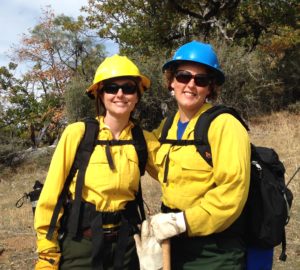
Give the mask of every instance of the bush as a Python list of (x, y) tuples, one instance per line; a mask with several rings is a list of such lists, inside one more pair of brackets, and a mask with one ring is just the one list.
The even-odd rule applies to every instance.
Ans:
[(300, 114), (300, 101), (297, 102), (292, 104), (290, 104), (288, 105), (287, 110), (291, 113), (296, 114)]
[(65, 112), (68, 122), (73, 122), (81, 120), (86, 117), (95, 117), (96, 114), (94, 101), (89, 98), (85, 93), (85, 91), (91, 83), (85, 81), (85, 79), (79, 76), (72, 79), (67, 86), (65, 93)]

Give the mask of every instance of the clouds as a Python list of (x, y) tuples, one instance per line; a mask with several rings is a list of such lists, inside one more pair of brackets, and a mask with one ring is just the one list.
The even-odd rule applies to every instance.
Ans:
[[(22, 0), (1, 0), (0, 17), (0, 66), (7, 65), (9, 61), (7, 56), (13, 44), (17, 44), (21, 38), (23, 34), (27, 34), (29, 29), (31, 29), (38, 23), (42, 13), (42, 9), (44, 9), (50, 5), (56, 15), (62, 14), (76, 18), (78, 15), (84, 15), (84, 13), (80, 12), (80, 8), (87, 5), (88, 0), (30, 0), (26, 1)], [(118, 51), (115, 44), (113, 47), (114, 52)], [(110, 41), (109, 45), (111, 48), (112, 44)]]

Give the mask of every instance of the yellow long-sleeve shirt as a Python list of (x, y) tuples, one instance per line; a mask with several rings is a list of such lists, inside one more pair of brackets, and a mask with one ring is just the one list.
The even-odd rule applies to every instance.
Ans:
[[(97, 145), (91, 156), (89, 164), (86, 171), (84, 184), (82, 192), (82, 199), (95, 205), (97, 211), (113, 212), (123, 209), (128, 201), (134, 200), (139, 184), (140, 174), (138, 164), (138, 157), (133, 145), (112, 146), (110, 149), (113, 160), (115, 166), (115, 170), (110, 170), (105, 152), (105, 146), (101, 145)], [(52, 240), (46, 239), (46, 236), (55, 205), (73, 163), (78, 145), (83, 137), (85, 126), (84, 122), (77, 122), (67, 126), (63, 133), (54, 153), (44, 185), (43, 189), (38, 202), (35, 214), (35, 229), (37, 233), (37, 242), (38, 252), (53, 249), (58, 251), (59, 247), (57, 239), (57, 231), (59, 227), (59, 220)], [(155, 170), (153, 164), (153, 158), (151, 148), (155, 145), (157, 148), (157, 143), (152, 134), (147, 133), (144, 137), (147, 137), (148, 155), (147, 169), (155, 178)], [(111, 131), (103, 122), (103, 117), (99, 117), (100, 127), (98, 138), (100, 140), (112, 140), (113, 138)], [(132, 139), (131, 130), (134, 125), (130, 122), (128, 126), (121, 132), (119, 140), (128, 140)], [(76, 174), (70, 185), (69, 190), (74, 200), (75, 186)], [(58, 220), (63, 215), (63, 209), (61, 209)]]
[[(239, 216), (245, 204), (249, 189), (250, 171), (250, 145), (248, 133), (242, 125), (236, 118), (229, 114), (222, 114), (215, 119), (211, 124), (208, 134), (208, 138), (211, 148), (211, 152), (213, 159), (213, 168), (197, 153), (195, 145), (183, 146), (171, 146), (168, 144), (163, 144), (157, 151), (155, 162), (159, 170), (158, 177), (162, 187), (162, 200), (165, 205), (169, 207), (184, 210), (187, 222), (188, 232), (189, 236), (202, 236), (222, 231), (229, 227)], [(199, 116), (211, 106), (210, 104), (204, 104), (197, 114), (190, 120), (182, 137), (183, 140), (193, 140), (195, 124)], [(177, 125), (179, 118), (178, 112), (168, 133), (167, 139), (177, 139)], [(166, 160), (169, 153), (169, 168), (167, 182), (163, 182)], [(158, 129), (152, 133), (159, 139), (164, 122), (164, 120)]]

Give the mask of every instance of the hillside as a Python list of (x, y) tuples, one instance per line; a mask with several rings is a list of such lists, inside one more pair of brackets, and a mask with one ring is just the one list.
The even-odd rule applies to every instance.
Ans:
[[(19, 165), (14, 167), (4, 167), (0, 168), (0, 210), (2, 214), (0, 221), (0, 269), (10, 270), (15, 269), (29, 270), (33, 269), (34, 261), (36, 257), (35, 250), (35, 235), (33, 229), (33, 217), (30, 204), (27, 200), (21, 208), (16, 208), (15, 203), (25, 192), (29, 192), (36, 180), (44, 181), (51, 156), (53, 152), (53, 148), (49, 148), (37, 151)], [(294, 115), (282, 112), (258, 119), (251, 119), (250, 124), (251, 131), (250, 135), (253, 143), (274, 148), (279, 154), (286, 168), (286, 180), (288, 181), (300, 164), (300, 115)], [(300, 191), (300, 174), (298, 174), (289, 186), (294, 195), (294, 199), (290, 222), (287, 226), (287, 251), (288, 257), (287, 262), (283, 263), (278, 261), (279, 248), (276, 249), (276, 255), (274, 265), (274, 269), (300, 269), (300, 201), (299, 197)], [(145, 199), (152, 213), (158, 211), (160, 193), (158, 184), (152, 180), (148, 175), (143, 178), (143, 190)]]

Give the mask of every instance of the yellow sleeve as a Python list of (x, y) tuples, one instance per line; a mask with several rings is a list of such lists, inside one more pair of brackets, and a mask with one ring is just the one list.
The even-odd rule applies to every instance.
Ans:
[[(49, 249), (59, 250), (59, 246), (57, 240), (57, 231), (59, 227), (58, 223), (52, 239), (52, 240), (45, 239), (48, 230), (53, 212), (60, 193), (63, 188), (64, 184), (74, 160), (77, 148), (83, 136), (85, 127), (83, 122), (79, 122), (67, 126), (61, 137), (52, 158), (46, 179), (36, 208), (34, 225), (37, 235), (37, 248), (39, 253)], [(58, 219), (62, 216), (63, 208), (60, 212)]]
[(244, 206), (248, 195), (250, 178), (250, 143), (248, 133), (238, 120), (232, 116), (227, 114), (222, 114), (213, 121), (208, 132), (208, 137), (210, 144), (213, 161), (212, 176), (215, 187), (207, 191), (199, 203), (195, 206), (185, 210), (188, 226), (188, 231), (189, 235), (208, 235), (217, 232), (221, 232), (230, 226), (240, 215)]

